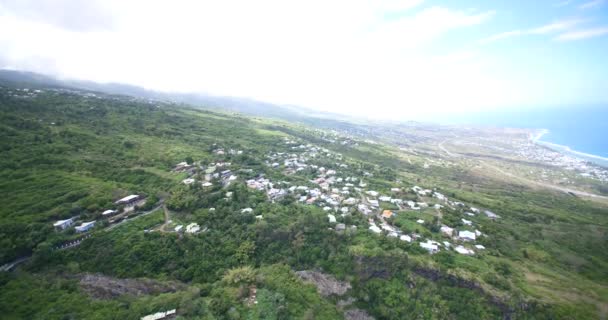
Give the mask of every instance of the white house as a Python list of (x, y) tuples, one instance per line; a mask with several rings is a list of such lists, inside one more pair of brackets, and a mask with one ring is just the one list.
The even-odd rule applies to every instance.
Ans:
[(469, 249), (465, 248), (464, 247), (459, 245), (453, 249), (460, 254), (469, 255), (475, 254), (474, 253), (474, 251)]
[(254, 210), (252, 208), (248, 207), (249, 208), (245, 208), (241, 210), (241, 213), (250, 213)]
[(459, 231), (458, 237), (463, 240), (467, 241), (472, 240), (474, 241), (476, 238), (476, 236), (474, 232), (463, 230), (465, 231)]
[(182, 182), (186, 185), (189, 185), (195, 182), (195, 179), (191, 178), (186, 178), (188, 179), (184, 179)]
[(450, 236), (450, 238), (453, 234), (454, 229), (447, 226), (442, 226), (440, 229), (441, 233), (447, 236)]
[(420, 247), (427, 250), (430, 254), (435, 253), (439, 251), (438, 245), (434, 243), (432, 241), (428, 241), (424, 243), (420, 242)]
[(54, 223), (53, 225), (55, 228), (63, 230), (69, 227), (73, 224), (73, 218), (69, 218), (71, 219), (61, 220), (60, 220)]
[(138, 200), (140, 196), (138, 195), (133, 195), (135, 194), (127, 196), (123, 198), (122, 198), (115, 202), (115, 204), (128, 204)]
[(464, 223), (463, 224), (470, 226), (472, 225), (472, 221), (468, 220), (467, 220), (463, 218), (463, 219), (460, 220)]
[(89, 222), (83, 222), (80, 226), (76, 226), (75, 229), (78, 232), (85, 232), (89, 230), (94, 227), (95, 223), (95, 221), (91, 221)]
[(424, 224), (425, 221), (421, 219), (418, 219), (416, 222), (420, 224)]
[(199, 231), (200, 231), (200, 226), (196, 223), (192, 223), (186, 226), (186, 232), (189, 233), (195, 233)]
[(117, 210), (113, 210), (109, 209), (110, 210), (106, 210), (102, 212), (102, 216), (109, 216), (114, 214), (117, 213)]
[(371, 230), (373, 232), (379, 234), (377, 233), (381, 233), (381, 229), (378, 226), (374, 225), (370, 225), (369, 230)]
[(334, 215), (330, 214), (327, 215), (327, 216), (329, 220), (330, 223), (336, 223), (336, 217)]
[(202, 182), (202, 187), (211, 187), (213, 184), (210, 182), (204, 182), (203, 184)]
[(412, 238), (408, 235), (401, 235), (400, 238), (400, 240), (405, 241), (410, 243), (412, 242)]
[(479, 245), (475, 245), (476, 248), (482, 250), (486, 248), (482, 245), (478, 244)]
[(175, 232), (179, 232), (183, 229), (183, 225), (179, 225), (174, 228)]

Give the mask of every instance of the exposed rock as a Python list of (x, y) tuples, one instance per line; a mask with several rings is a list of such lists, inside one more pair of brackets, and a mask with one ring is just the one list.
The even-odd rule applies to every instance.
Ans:
[(120, 279), (98, 274), (84, 274), (80, 276), (80, 286), (86, 293), (95, 298), (108, 299), (125, 294), (137, 296), (170, 292), (174, 292), (184, 288), (184, 285), (172, 282), (165, 283), (149, 279)]
[(364, 310), (358, 309), (349, 309), (351, 310), (347, 310), (344, 314), (344, 319), (347, 320), (374, 320), (373, 316), (368, 315)]
[(314, 284), (317, 288), (318, 292), (323, 296), (338, 295), (342, 295), (348, 291), (351, 287), (350, 283), (338, 281), (336, 278), (331, 275), (325, 274), (315, 271), (297, 271), (296, 273), (303, 281), (308, 282)]

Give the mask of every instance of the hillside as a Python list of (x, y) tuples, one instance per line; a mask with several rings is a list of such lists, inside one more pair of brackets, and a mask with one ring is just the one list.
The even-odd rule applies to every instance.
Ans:
[[(410, 319), (605, 319), (608, 315), (608, 192), (601, 168), (565, 168), (570, 162), (560, 162), (546, 149), (530, 144), (526, 130), (445, 127), (417, 124), (358, 124), (307, 119), (297, 122), (204, 110), (186, 105), (41, 84), (0, 88), (0, 190), (4, 200), (0, 210), (0, 262), (8, 271), (0, 271), (0, 311), (5, 319), (137, 319), (150, 314), (174, 310), (179, 319)], [(95, 220), (93, 229), (77, 232), (74, 227)], [(72, 218), (74, 223), (63, 229), (52, 224)], [(136, 202), (116, 203), (131, 194), (140, 196)]]

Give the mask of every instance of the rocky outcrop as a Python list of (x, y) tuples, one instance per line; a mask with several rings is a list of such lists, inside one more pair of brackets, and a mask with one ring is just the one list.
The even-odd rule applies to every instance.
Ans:
[(326, 297), (332, 295), (337, 295), (339, 296), (345, 294), (351, 287), (350, 283), (346, 282), (338, 281), (334, 276), (315, 271), (297, 271), (296, 274), (305, 282), (311, 283), (315, 285), (319, 294)]
[(185, 286), (181, 284), (172, 282), (166, 283), (148, 279), (123, 279), (115, 278), (99, 274), (82, 274), (79, 283), (83, 291), (95, 298), (108, 299), (123, 295), (130, 295), (137, 296), (155, 294), (170, 292), (174, 292), (184, 288)]

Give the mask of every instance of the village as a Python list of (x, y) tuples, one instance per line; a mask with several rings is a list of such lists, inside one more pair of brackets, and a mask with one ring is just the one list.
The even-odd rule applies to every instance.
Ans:
[[(315, 206), (326, 212), (329, 228), (339, 233), (356, 233), (364, 226), (348, 223), (353, 215), (360, 215), (366, 218), (368, 232), (381, 236), (397, 239), (408, 245), (416, 245), (431, 254), (444, 250), (451, 250), (464, 255), (472, 255), (486, 248), (477, 241), (488, 236), (480, 231), (481, 225), (476, 220), (487, 222), (500, 218), (495, 213), (468, 206), (461, 202), (452, 200), (435, 189), (427, 189), (417, 186), (406, 187), (401, 184), (382, 191), (372, 190), (366, 181), (375, 179), (372, 172), (363, 171), (359, 177), (342, 155), (320, 147), (285, 138), (282, 152), (272, 152), (266, 156), (265, 165), (280, 176), (294, 178), (277, 181), (273, 181), (264, 174), (255, 174), (252, 169), (240, 167), (239, 171), (252, 178), (240, 178), (231, 168), (231, 162), (218, 161), (205, 164), (182, 162), (176, 164), (171, 172), (187, 175), (181, 182), (185, 187), (197, 184), (205, 190), (217, 189), (222, 190), (234, 182), (244, 183), (249, 189), (265, 193), (268, 201), (275, 202), (289, 196), (302, 205)], [(115, 201), (115, 207), (102, 211), (100, 217), (111, 225), (123, 222), (130, 216), (137, 215), (137, 209), (145, 204), (146, 199), (140, 195), (132, 194)], [(174, 221), (168, 218), (162, 226), (145, 232), (157, 231), (192, 234), (204, 233), (208, 229), (193, 221), (187, 222)], [(97, 221), (84, 221), (75, 226), (77, 217), (54, 222), (53, 226), (60, 232), (74, 226), (76, 234), (85, 233), (95, 227)], [(226, 155), (242, 155), (243, 151), (218, 147), (213, 150), (214, 156), (221, 160)], [(249, 207), (240, 209), (242, 213), (253, 214), (255, 209)], [(256, 213), (255, 218), (259, 220), (264, 219), (264, 213)], [(232, 195), (226, 191), (224, 200), (228, 201)], [(60, 247), (73, 247), (73, 242)], [(210, 211), (216, 210), (211, 206)]]

